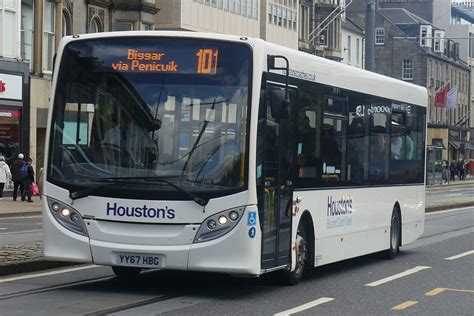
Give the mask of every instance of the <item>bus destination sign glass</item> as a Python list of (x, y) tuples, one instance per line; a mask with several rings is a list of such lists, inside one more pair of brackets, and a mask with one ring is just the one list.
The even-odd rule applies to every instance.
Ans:
[(146, 72), (185, 73), (208, 74), (213, 75), (218, 73), (219, 50), (211, 48), (201, 48), (192, 50), (188, 53), (187, 51), (176, 52), (169, 52), (165, 49), (155, 50), (142, 50), (129, 48), (124, 52), (123, 57), (119, 56), (116, 61), (111, 62), (111, 67), (114, 71), (125, 72)]

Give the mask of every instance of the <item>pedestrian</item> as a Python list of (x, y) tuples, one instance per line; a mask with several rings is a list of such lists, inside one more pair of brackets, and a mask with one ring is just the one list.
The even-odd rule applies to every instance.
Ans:
[(444, 183), (447, 183), (448, 181), (448, 166), (446, 161), (443, 161), (442, 164), (442, 179)]
[(28, 157), (26, 161), (27, 167), (26, 177), (24, 179), (24, 190), (22, 196), (22, 201), (33, 202), (32, 197), (32, 185), (34, 182), (34, 170), (32, 165), (32, 158)]
[(459, 176), (459, 180), (464, 180), (464, 164), (462, 159), (459, 159), (457, 166), (458, 176)]
[(24, 187), (23, 183), (24, 177), (20, 175), (20, 171), (21, 167), (25, 164), (24, 157), (23, 153), (19, 153), (18, 157), (12, 164), (10, 170), (11, 168), (12, 179), (14, 184), (13, 193), (13, 201), (17, 201), (17, 192), (19, 188), (20, 189), (20, 193), (22, 197), (24, 191)]
[(3, 198), (3, 191), (6, 183), (10, 180), (11, 176), (10, 168), (9, 167), (5, 161), (5, 157), (2, 155), (0, 155), (0, 200), (4, 199)]
[(455, 181), (455, 177), (457, 170), (456, 166), (456, 162), (453, 160), (450, 165), (450, 179), (451, 181)]

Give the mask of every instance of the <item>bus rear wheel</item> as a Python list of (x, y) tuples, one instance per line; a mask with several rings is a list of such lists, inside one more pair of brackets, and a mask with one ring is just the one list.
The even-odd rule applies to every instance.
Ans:
[(398, 210), (399, 209), (394, 209), (392, 213), (391, 219), (390, 236), (390, 248), (386, 250), (385, 255), (386, 259), (392, 259), (396, 256), (399, 251), (400, 246), (401, 242), (401, 221), (400, 214)]
[(139, 275), (142, 269), (133, 267), (126, 267), (116, 266), (112, 266), (112, 269), (115, 275), (120, 278), (131, 278), (135, 277)]
[(307, 266), (308, 254), (307, 233), (304, 225), (300, 224), (297, 231), (296, 242), (296, 266), (293, 271), (287, 270), (283, 271), (283, 275), (282, 279), (285, 285), (296, 285), (302, 278)]

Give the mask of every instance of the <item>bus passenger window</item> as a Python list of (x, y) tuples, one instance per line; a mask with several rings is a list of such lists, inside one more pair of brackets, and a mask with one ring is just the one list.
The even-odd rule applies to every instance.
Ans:
[(300, 177), (316, 177), (317, 170), (316, 155), (316, 125), (316, 113), (313, 111), (305, 111), (298, 113), (297, 136), (297, 145), (298, 173)]
[(361, 113), (357, 113), (357, 109), (359, 108), (359, 112), (364, 100), (354, 97), (349, 106), (347, 141), (347, 164), (348, 182), (359, 185), (364, 184), (368, 176), (368, 149), (369, 137), (366, 133), (366, 127), (369, 123), (368, 117)]
[[(389, 177), (389, 157), (390, 151), (389, 124), (389, 111), (379, 110), (381, 112), (372, 114), (371, 118), (372, 124), (370, 139), (370, 148), (369, 171), (369, 180), (373, 183), (384, 183)], [(377, 104), (379, 109), (385, 108), (385, 104)]]

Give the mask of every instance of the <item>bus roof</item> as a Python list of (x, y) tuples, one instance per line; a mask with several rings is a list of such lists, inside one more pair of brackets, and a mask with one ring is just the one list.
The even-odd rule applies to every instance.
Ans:
[(248, 42), (251, 46), (263, 49), (262, 60), (265, 67), (262, 71), (266, 71), (266, 54), (283, 55), (288, 58), (290, 65), (290, 76), (319, 83), (390, 99), (426, 107), (428, 102), (427, 88), (348, 65), (311, 54), (275, 44), (256, 38), (224, 34), (182, 31), (125, 31), (123, 32), (110, 32), (94, 33), (68, 36), (62, 39), (63, 46), (69, 41), (91, 39), (121, 37), (140, 37), (153, 36), (195, 38), (205, 38), (229, 41)]

